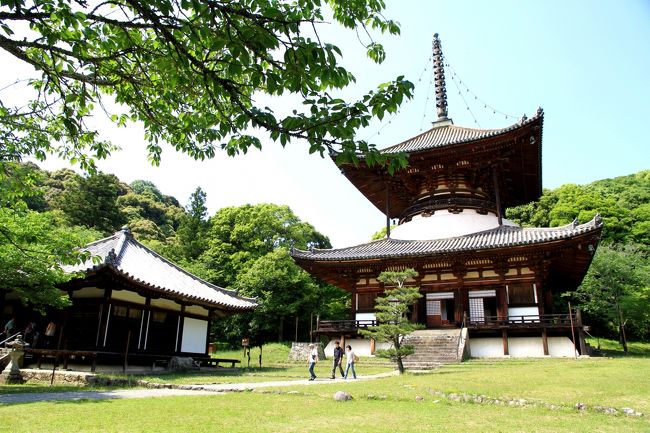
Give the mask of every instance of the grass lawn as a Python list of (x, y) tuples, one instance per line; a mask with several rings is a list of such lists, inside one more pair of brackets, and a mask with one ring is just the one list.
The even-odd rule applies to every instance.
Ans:
[[(208, 396), (155, 398), (126, 400), (31, 403), (0, 406), (0, 431), (25, 432), (247, 432), (322, 432), (334, 429), (349, 432), (440, 432), (444, 431), (495, 432), (650, 432), (650, 357), (630, 357), (609, 358), (514, 360), (473, 360), (457, 365), (450, 365), (426, 374), (409, 374), (367, 381), (329, 383)], [(200, 378), (217, 382), (306, 378), (306, 366), (286, 363), (286, 346), (278, 345), (267, 350), (270, 362), (278, 363), (261, 370), (247, 369), (222, 375), (162, 376), (159, 380), (196, 382)], [(523, 407), (455, 401), (439, 396), (439, 392), (478, 395), (501, 399), (525, 399), (530, 403)], [(638, 418), (598, 413), (591, 408), (598, 405), (617, 408), (630, 407), (646, 415)], [(376, 360), (362, 358), (358, 371), (362, 375), (390, 369)], [(353, 394), (354, 400), (347, 402), (334, 402), (331, 396), (340, 389)], [(329, 361), (319, 365), (321, 378), (328, 375)], [(573, 408), (580, 401), (590, 408), (582, 413)], [(558, 405), (559, 409), (553, 410), (543, 407), (543, 403)], [(222, 352), (218, 357), (229, 357)]]
[[(211, 371), (207, 369), (197, 374), (190, 375), (186, 374), (170, 374), (164, 373), (139, 377), (140, 379), (154, 382), (180, 384), (210, 384), (244, 382), (257, 382), (281, 380), (293, 380), (309, 378), (307, 362), (287, 362), (290, 345), (278, 343), (264, 345), (263, 354), (263, 367), (259, 368), (258, 358), (259, 354), (259, 348), (251, 348), (251, 359), (250, 368), (247, 367), (248, 359), (244, 358), (241, 351), (221, 351), (213, 355), (218, 358), (242, 359), (241, 368)], [(358, 374), (369, 375), (396, 370), (394, 366), (383, 359), (373, 358), (364, 358), (356, 367)], [(316, 375), (321, 378), (328, 378), (331, 373), (331, 359), (326, 359), (318, 363), (315, 369)]]

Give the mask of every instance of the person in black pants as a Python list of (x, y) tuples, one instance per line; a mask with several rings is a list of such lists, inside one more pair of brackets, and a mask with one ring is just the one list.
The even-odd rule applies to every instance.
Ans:
[(335, 340), (335, 347), (333, 353), (333, 364), (332, 368), (331, 379), (335, 379), (335, 374), (337, 366), (339, 370), (342, 378), (344, 376), (344, 372), (342, 366), (342, 360), (344, 351), (340, 346), (340, 342)]

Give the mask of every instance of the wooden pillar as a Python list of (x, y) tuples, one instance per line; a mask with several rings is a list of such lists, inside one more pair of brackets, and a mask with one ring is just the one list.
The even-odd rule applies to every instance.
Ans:
[(584, 329), (581, 312), (579, 308), (576, 311), (576, 321), (578, 333), (578, 339), (580, 351), (580, 355), (586, 355), (587, 352)]
[(493, 184), (495, 195), (495, 201), (498, 220), (499, 227), (502, 225), (502, 212), (500, 194), (499, 184), (498, 182), (496, 166), (492, 166)]
[(544, 290), (543, 290), (541, 282), (537, 279), (534, 284), (535, 284), (535, 287), (538, 307), (538, 311), (540, 315), (546, 314), (546, 300), (544, 297)]
[(185, 304), (181, 305), (181, 309), (179, 314), (177, 330), (177, 336), (175, 350), (177, 352), (181, 352), (182, 350), (182, 339), (184, 323), (184, 316), (186, 309), (186, 308)]
[(95, 348), (99, 348), (101, 334), (103, 317), (104, 315), (105, 303), (102, 302), (99, 306), (97, 329), (96, 337)]
[(98, 346), (104, 347), (106, 346), (109, 329), (111, 313), (112, 311), (112, 303), (111, 305), (110, 300), (112, 293), (112, 289), (105, 289), (104, 295), (104, 299), (103, 310), (105, 313), (103, 323), (100, 317), (100, 326), (99, 333)]
[(209, 354), (210, 336), (210, 332), (213, 314), (213, 310), (208, 309), (207, 332), (206, 340), (205, 355), (208, 356)]
[(350, 317), (354, 320), (356, 319), (357, 305), (357, 293), (356, 288), (355, 286), (352, 290), (351, 295), (351, 313), (352, 317)]
[(507, 320), (508, 316), (508, 304), (505, 281), (502, 281), (498, 288), (496, 290), (497, 315), (499, 321), (503, 320)]
[(468, 291), (467, 291), (462, 288), (460, 288), (461, 308), (462, 308), (463, 316), (465, 316), (469, 317), (469, 295)]
[(376, 343), (374, 338), (371, 338), (370, 341), (370, 351), (371, 355), (375, 355), (374, 354), (376, 350)]
[(419, 323), (419, 299), (418, 302), (417, 302), (411, 306), (411, 322), (415, 323)]
[(463, 317), (463, 311), (464, 313), (462, 302), (462, 292), (460, 287), (457, 287), (455, 291), (454, 292), (454, 306), (455, 304), (454, 318), (455, 322), (459, 323), (462, 321)]
[(548, 329), (544, 328), (542, 330), (542, 334), (543, 352), (545, 356), (548, 356), (549, 354), (548, 343), (547, 334), (547, 330)]
[(502, 333), (503, 347), (504, 355), (507, 356), (509, 355), (509, 351), (508, 338), (507, 329), (502, 329)]
[(151, 298), (146, 296), (145, 305), (145, 309), (143, 309), (143, 315), (146, 310), (146, 318), (144, 322), (143, 337), (143, 348), (146, 352), (147, 348), (148, 340), (149, 327), (151, 320)]
[(543, 288), (544, 296), (545, 310), (546, 314), (552, 314), (554, 309), (553, 307), (553, 303), (552, 292), (549, 287), (545, 287)]
[(386, 181), (386, 237), (389, 238), (391, 234), (390, 229), (391, 222), (390, 219), (390, 200), (389, 183), (390, 182)]

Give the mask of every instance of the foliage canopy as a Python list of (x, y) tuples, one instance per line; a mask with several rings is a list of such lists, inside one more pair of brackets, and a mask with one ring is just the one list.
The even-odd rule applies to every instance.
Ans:
[[(355, 140), (355, 130), (367, 125), (372, 118), (395, 112), (404, 99), (411, 97), (413, 85), (400, 77), (349, 103), (330, 93), (356, 81), (353, 75), (339, 64), (342, 50), (320, 38), (319, 31), (329, 13), (336, 24), (350, 29), (359, 28), (370, 38), (365, 44), (369, 58), (380, 63), (386, 55), (382, 46), (371, 38), (370, 33), (399, 34), (399, 24), (382, 16), (385, 5), (382, 0), (339, 0), (326, 2), (327, 8), (318, 0), (283, 1), (267, 0), (200, 1), (196, 0), (121, 0), (106, 2), (23, 0), (0, 2), (0, 49), (37, 71), (37, 77), (26, 81), (33, 91), (30, 101), (16, 105), (0, 100), (0, 160), (19, 160), (26, 156), (44, 159), (49, 152), (92, 169), (94, 158), (105, 158), (114, 147), (86, 122), (98, 106), (120, 127), (134, 120), (143, 123), (150, 161), (159, 163), (163, 141), (197, 159), (211, 158), (218, 146), (233, 156), (252, 147), (261, 148), (261, 141), (252, 131), (259, 128), (283, 146), (291, 140), (305, 139), (311, 152), (337, 151), (341, 160), (355, 161), (359, 152), (371, 163), (388, 162), (370, 143)], [(297, 95), (303, 106), (284, 116), (258, 101), (258, 92), (272, 96)], [(404, 157), (393, 157), (391, 168), (405, 165)]]

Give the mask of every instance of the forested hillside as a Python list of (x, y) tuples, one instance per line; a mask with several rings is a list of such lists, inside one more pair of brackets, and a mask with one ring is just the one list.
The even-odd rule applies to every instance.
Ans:
[[(165, 195), (151, 182), (139, 179), (128, 185), (113, 175), (104, 173), (82, 176), (70, 170), (44, 171), (32, 164), (19, 164), (12, 169), (26, 171), (19, 178), (30, 180), (19, 197), (0, 195), (3, 200), (0, 214), (0, 284), (18, 290), (26, 300), (36, 305), (66, 305), (67, 299), (55, 287), (67, 278), (52, 262), (74, 262), (80, 258), (73, 248), (113, 233), (126, 224), (137, 239), (191, 272), (217, 285), (238, 289), (241, 294), (259, 298), (261, 305), (257, 312), (224, 320), (215, 327), (218, 339), (235, 341), (246, 333), (259, 341), (294, 338), (297, 321), (299, 338), (306, 338), (312, 314), (327, 318), (346, 318), (349, 295), (339, 289), (317, 281), (295, 265), (288, 252), (290, 248), (330, 248), (328, 238), (300, 219), (286, 206), (263, 204), (224, 208), (208, 216), (205, 193), (198, 187), (183, 207), (177, 198)], [(553, 190), (545, 190), (539, 201), (507, 210), (507, 217), (522, 225), (543, 227), (568, 224), (575, 218), (584, 223), (600, 212), (605, 222), (602, 240), (588, 274), (579, 290), (559, 303), (571, 301), (583, 309), (595, 335), (614, 336), (621, 333), (621, 323), (629, 336), (636, 339), (650, 339), (650, 186), (650, 171), (643, 171), (632, 175), (580, 185), (567, 184)]]
[(50, 172), (43, 170), (32, 164), (14, 166), (29, 173), (30, 183), (22, 196), (0, 211), (0, 228), (5, 236), (0, 236), (0, 283), (21, 292), (23, 299), (38, 306), (52, 305), (63, 306), (69, 301), (56, 288), (57, 284), (69, 278), (58, 268), (49, 265), (57, 261), (65, 263), (74, 262), (80, 258), (72, 249), (113, 233), (127, 224), (135, 238), (189, 271), (217, 285), (238, 289), (242, 295), (259, 298), (260, 306), (256, 312), (225, 319), (214, 327), (218, 339), (236, 341), (246, 334), (260, 341), (294, 339), (297, 321), (299, 338), (307, 338), (312, 317), (341, 318), (346, 314), (349, 295), (337, 288), (315, 280), (295, 264), (288, 254), (290, 248), (331, 247), (328, 238), (300, 219), (286, 205), (262, 204), (224, 208), (209, 217), (206, 205), (206, 195), (198, 186), (184, 208), (175, 197), (164, 195), (151, 181), (139, 180), (126, 184), (113, 175), (99, 172), (85, 177), (67, 169)]
[(551, 227), (567, 224), (577, 218), (580, 223), (588, 222), (597, 212), (603, 217), (604, 225), (602, 240), (588, 273), (578, 291), (564, 300), (571, 300), (585, 311), (587, 320), (596, 334), (616, 337), (626, 332), (628, 337), (649, 340), (650, 334), (650, 169), (635, 174), (609, 179), (600, 180), (586, 185), (567, 184), (552, 190), (545, 190), (539, 201), (506, 210), (507, 217), (524, 226)]

